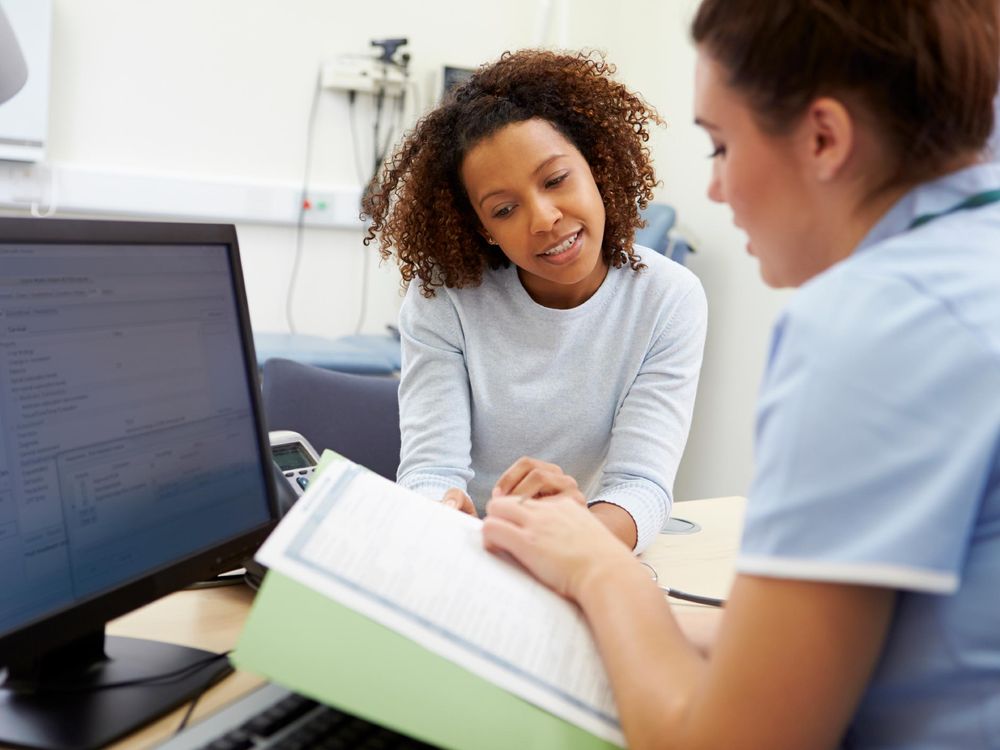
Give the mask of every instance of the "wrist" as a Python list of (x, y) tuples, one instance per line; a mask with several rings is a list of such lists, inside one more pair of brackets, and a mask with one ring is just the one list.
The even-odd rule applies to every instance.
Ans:
[(638, 530), (634, 519), (630, 513), (621, 506), (605, 501), (598, 500), (589, 506), (589, 510), (596, 517), (630, 550), (634, 550), (638, 539)]
[(620, 601), (622, 588), (627, 586), (632, 579), (646, 581), (649, 577), (648, 573), (629, 552), (622, 550), (622, 554), (602, 559), (593, 559), (591, 563), (577, 575), (571, 586), (570, 598), (578, 603), (585, 612), (598, 610), (609, 606), (608, 602)]

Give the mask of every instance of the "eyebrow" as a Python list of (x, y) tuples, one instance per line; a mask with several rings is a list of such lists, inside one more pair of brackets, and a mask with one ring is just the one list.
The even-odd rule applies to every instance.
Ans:
[[(559, 152), (546, 158), (533, 170), (532, 175), (536, 175), (552, 162), (567, 155)], [(480, 208), (487, 199), (493, 196), (505, 192), (505, 189), (496, 189), (482, 196), (478, 204)]]
[(718, 126), (697, 116), (694, 120), (694, 124), (699, 126), (708, 130), (719, 130)]

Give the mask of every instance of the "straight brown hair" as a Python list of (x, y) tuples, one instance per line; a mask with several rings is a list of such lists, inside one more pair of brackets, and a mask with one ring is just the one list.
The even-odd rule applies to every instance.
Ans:
[(815, 97), (836, 96), (874, 123), (896, 165), (893, 182), (919, 182), (942, 174), (957, 157), (983, 149), (994, 127), (993, 99), (997, 93), (1000, 62), (996, 0), (737, 0), (703, 0), (692, 25), (692, 39), (728, 72), (730, 86), (745, 96), (761, 128), (776, 135), (792, 127)]

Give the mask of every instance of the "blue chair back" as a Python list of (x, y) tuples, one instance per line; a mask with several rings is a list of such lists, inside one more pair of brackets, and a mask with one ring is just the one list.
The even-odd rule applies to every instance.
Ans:
[(650, 203), (641, 215), (647, 226), (636, 231), (634, 243), (647, 247), (680, 263), (685, 264), (687, 254), (691, 251), (690, 245), (682, 238), (671, 232), (676, 222), (676, 210), (670, 205), (659, 203)]

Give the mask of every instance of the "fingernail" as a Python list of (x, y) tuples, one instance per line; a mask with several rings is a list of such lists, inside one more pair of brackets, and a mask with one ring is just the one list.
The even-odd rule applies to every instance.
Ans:
[(444, 503), (446, 506), (454, 508), (457, 507), (457, 502), (453, 499), (444, 499)]

